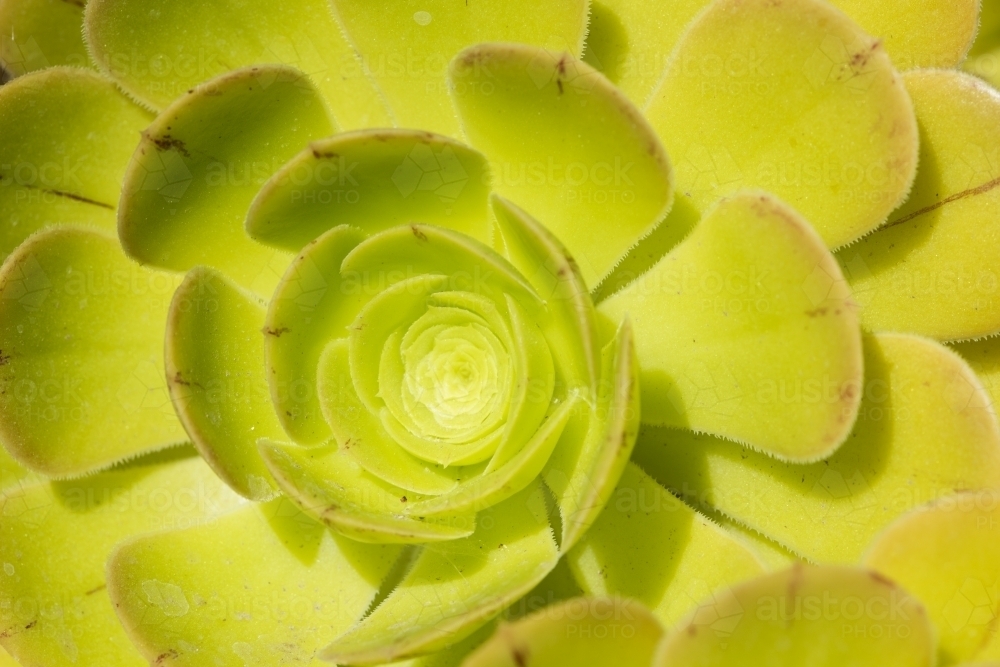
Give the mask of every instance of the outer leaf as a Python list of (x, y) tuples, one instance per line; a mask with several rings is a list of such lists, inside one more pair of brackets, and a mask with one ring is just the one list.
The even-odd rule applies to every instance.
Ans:
[(97, 230), (59, 227), (39, 232), (22, 244), (0, 269), (0, 347), (4, 361), (0, 379), (0, 437), (10, 453), (28, 467), (53, 477), (75, 476), (109, 466), (117, 461), (184, 441), (186, 437), (167, 396), (162, 354), (163, 335), (170, 298), (181, 278), (141, 267), (124, 257), (115, 239)]
[[(922, 606), (901, 588), (879, 576), (860, 569), (832, 567), (820, 568), (797, 566), (789, 570), (759, 578), (736, 587), (722, 605), (714, 600), (694, 614), (687, 624), (671, 633), (661, 646), (654, 666), (663, 667), (698, 665), (702, 667), (734, 667), (755, 664), (765, 654), (769, 667), (839, 667), (846, 665), (873, 667), (890, 664), (900, 667), (924, 667), (934, 664), (935, 634)], [(729, 622), (721, 632), (713, 622), (722, 614)]]
[(450, 228), (488, 243), (493, 235), (486, 209), (490, 178), (485, 157), (453, 139), (414, 130), (367, 130), (342, 134), (313, 143), (274, 174), (257, 195), (247, 216), (246, 227), (249, 234), (259, 242), (295, 251), (336, 225), (347, 224), (371, 233), (416, 221)]
[(1000, 80), (1000, 6), (991, 1), (982, 2), (979, 30), (968, 57), (962, 68), (986, 80), (995, 88)]
[[(674, 0), (658, 3), (648, 3), (641, 0), (595, 0), (591, 3), (589, 28), (583, 60), (601, 72), (638, 106), (644, 109), (666, 69), (669, 56), (689, 24), (710, 0)], [(696, 71), (696, 76), (716, 73)]]
[(556, 0), (546, 3), (540, 16), (538, 5), (526, 0), (494, 0), (464, 4), (443, 0), (430, 0), (382, 5), (362, 0), (333, 0), (335, 11), (366, 68), (383, 91), (397, 125), (424, 129), (452, 136), (458, 136), (459, 126), (447, 94), (446, 71), (450, 60), (465, 47), (484, 42), (518, 42), (571, 51), (575, 56), (581, 53), (586, 32), (588, 5), (587, 0)]
[[(0, 257), (5, 257), (28, 236), (45, 226), (64, 223), (90, 224), (110, 230), (114, 229), (122, 176), (135, 145), (135, 135), (150, 122), (150, 115), (124, 98), (112, 83), (95, 73), (73, 68), (58, 67), (24, 77), (0, 87), (0, 212)], [(52, 0), (53, 10), (59, 12), (65, 7), (78, 11), (72, 3)], [(20, 2), (0, 3), (0, 13), (21, 6)]]
[[(930, 341), (903, 334), (881, 334), (866, 339), (864, 398), (855, 428), (843, 446), (828, 460), (808, 465), (784, 464), (725, 441), (667, 430), (643, 432), (636, 447), (636, 460), (661, 482), (694, 501), (710, 505), (813, 561), (855, 563), (877, 533), (902, 514), (932, 499), (962, 489), (1000, 488), (1000, 430), (988, 398), (972, 371), (955, 354)], [(779, 406), (826, 400), (822, 384), (785, 384), (766, 397)]]
[[(710, 0), (674, 0), (653, 5), (636, 0), (595, 0), (592, 5), (584, 60), (602, 72), (640, 107), (645, 105), (667, 67), (668, 58), (697, 14), (711, 4)], [(831, 0), (833, 4), (849, 15), (865, 31), (883, 41), (886, 50), (896, 68), (907, 69), (914, 67), (954, 67), (963, 59), (976, 31), (978, 3), (974, 0)], [(682, 64), (684, 75), (711, 82), (727, 71), (738, 77), (745, 77), (747, 66), (760, 63), (757, 49), (726, 61), (712, 59), (690, 60)], [(987, 29), (985, 16), (980, 35)]]
[(191, 457), (148, 459), (82, 480), (33, 484), (9, 490), (0, 499), (0, 603), (0, 642), (21, 664), (60, 667), (75, 665), (113, 665), (117, 667), (139, 667), (147, 663), (129, 641), (115, 614), (105, 586), (105, 561), (111, 548), (122, 539), (140, 533), (177, 526), (190, 526), (235, 507), (240, 501), (200, 459)]
[(440, 649), (464, 638), (541, 581), (554, 567), (558, 558), (557, 547), (547, 520), (542, 489), (536, 484), (501, 504), (480, 513), (476, 532), (470, 537), (426, 547), (396, 589), (366, 618), (327, 648), (321, 658), (342, 664), (375, 664)]
[(55, 66), (90, 67), (81, 32), (85, 0), (70, 2), (62, 0), (7, 0), (0, 4), (0, 66), (11, 75), (17, 77), (33, 71)]
[(940, 658), (943, 664), (986, 658), (992, 643), (994, 657), (1000, 645), (997, 624), (1000, 613), (1000, 494), (996, 490), (949, 496), (900, 518), (881, 534), (864, 557), (865, 564), (898, 582), (922, 602), (938, 630)]
[[(862, 371), (860, 334), (849, 294), (837, 265), (809, 225), (786, 205), (766, 194), (740, 193), (713, 206), (693, 233), (645, 275), (599, 306), (599, 312), (616, 322), (627, 312), (634, 320), (643, 394), (644, 422), (690, 428), (747, 443), (751, 447), (786, 460), (809, 461), (831, 454), (847, 436), (857, 412)], [(804, 383), (828, 389), (822, 400), (784, 404), (760, 398), (763, 394)]]
[(414, 543), (450, 540), (469, 536), (473, 533), (475, 521), (472, 514), (445, 521), (427, 521), (422, 517), (407, 517), (403, 511), (407, 503), (419, 500), (420, 496), (394, 486), (365, 471), (349, 454), (337, 450), (336, 446), (305, 449), (297, 446), (265, 441), (261, 442), (261, 453), (284, 492), (304, 512), (343, 534), (361, 542), (382, 543)]
[(993, 337), (985, 339), (949, 345), (954, 350), (968, 363), (990, 398), (995, 411), (1000, 402), (1000, 337)]
[(671, 169), (665, 152), (643, 116), (611, 83), (585, 63), (576, 60), (568, 53), (556, 53), (533, 47), (508, 44), (486, 44), (462, 51), (451, 64), (449, 78), (460, 119), (471, 143), (490, 157), (496, 192), (520, 203), (560, 239), (580, 266), (586, 285), (595, 286), (639, 238), (649, 233), (668, 211), (673, 198)]
[(875, 2), (860, 0), (834, 0), (834, 4), (848, 14), (868, 33), (882, 39), (886, 50), (897, 69), (926, 68), (953, 68), (964, 60), (975, 37), (979, 20), (980, 0), (882, 0)]
[(727, 587), (762, 574), (764, 569), (754, 553), (715, 524), (696, 512), (666, 491), (634, 464), (630, 464), (625, 470), (607, 508), (567, 557), (576, 578), (587, 594), (596, 596), (619, 595), (638, 600), (649, 607), (657, 619), (668, 627), (675, 625), (707, 599), (725, 597)]
[[(704, 211), (714, 201), (741, 188), (758, 187), (771, 191), (809, 219), (830, 248), (850, 243), (879, 226), (908, 193), (916, 169), (917, 130), (908, 96), (879, 42), (864, 33), (844, 15), (821, 0), (721, 0), (709, 6), (691, 26), (673, 54), (662, 83), (648, 107), (647, 116), (675, 162), (677, 188), (697, 211)], [(710, 68), (711, 76), (703, 76), (699, 68)]]
[[(126, 92), (150, 107), (164, 109), (195, 86), (234, 69), (255, 65), (288, 65), (307, 73), (329, 105), (339, 125), (347, 129), (388, 124), (389, 118), (375, 86), (371, 83), (324, 0), (306, 0), (278, 5), (261, 0), (223, 0), (195, 5), (175, 0), (92, 0), (86, 8), (85, 36), (93, 57), (102, 71), (116, 79)], [(267, 86), (274, 78), (266, 67), (260, 82)]]
[(221, 270), (241, 285), (269, 295), (290, 258), (247, 239), (243, 226), (244, 216), (258, 189), (280, 165), (297, 154), (308, 142), (334, 132), (322, 99), (305, 77), (296, 70), (281, 66), (263, 66), (229, 73), (191, 90), (159, 115), (144, 134), (126, 173), (119, 217), (119, 235), (126, 252), (140, 262), (183, 272), (200, 263)]
[(150, 664), (202, 667), (243, 667), (248, 664), (319, 664), (314, 657), (319, 648), (363, 615), (398, 556), (398, 547), (363, 545), (335, 536), (296, 511), (286, 500), (277, 500), (264, 505), (249, 506), (209, 524), (151, 535), (128, 541), (114, 552), (108, 562), (109, 592), (127, 633)]
[(1000, 202), (1000, 164), (996, 155), (1000, 144), (1000, 94), (970, 76), (952, 71), (915, 71), (904, 76), (920, 122), (921, 136), (920, 170), (909, 201), (891, 215), (892, 220), (881, 230), (852, 247), (844, 249), (837, 254), (862, 309), (862, 323), (870, 329), (909, 331), (948, 341), (976, 337), (1000, 332), (1000, 276), (995, 268), (1000, 259), (1000, 218), (995, 213)]
[(201, 266), (191, 270), (174, 295), (167, 323), (165, 357), (166, 374), (173, 404), (185, 428), (201, 454), (223, 480), (241, 495), (254, 500), (267, 500), (275, 495), (277, 488), (256, 449), (257, 439), (282, 437), (284, 433), (271, 405), (264, 365), (264, 335), (260, 328), (266, 313), (260, 301), (241, 290), (215, 271)]
[(462, 663), (463, 667), (518, 667), (528, 664), (538, 667), (556, 667), (569, 664), (594, 666), (645, 666), (650, 664), (664, 630), (649, 611), (634, 600), (577, 598), (548, 608), (509, 625), (502, 625), (493, 637), (479, 648)]

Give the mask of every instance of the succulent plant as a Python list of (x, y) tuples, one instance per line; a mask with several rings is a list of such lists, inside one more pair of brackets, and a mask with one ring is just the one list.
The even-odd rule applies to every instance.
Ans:
[(184, 3), (171, 0), (2, 0), (0, 21), (0, 209), (0, 647), (0, 665), (430, 665), (944, 665), (999, 660), (1000, 492), (998, 211), (1000, 95), (987, 84), (997, 8), (987, 1), (979, 41), (977, 0), (777, 0), (484, 2), (319, 0)]

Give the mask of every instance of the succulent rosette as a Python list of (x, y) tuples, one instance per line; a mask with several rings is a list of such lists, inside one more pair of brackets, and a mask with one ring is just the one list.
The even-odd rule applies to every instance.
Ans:
[(5, 0), (0, 5), (0, 206), (0, 643), (20, 665), (492, 664), (931, 665), (1000, 659), (997, 629), (1000, 351), (997, 211), (1000, 95), (964, 69), (989, 79), (995, 7), (989, 2), (969, 61), (980, 13), (977, 1), (727, 0), (688, 2), (403, 2), (300, 0), (291, 3)]

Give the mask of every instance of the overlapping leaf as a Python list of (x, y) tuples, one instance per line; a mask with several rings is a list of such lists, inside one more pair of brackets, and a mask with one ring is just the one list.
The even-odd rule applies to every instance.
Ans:
[[(665, 639), (653, 664), (657, 667), (680, 667), (690, 665), (733, 667), (755, 664), (764, 654), (772, 667), (838, 667), (847, 664), (869, 667), (890, 664), (906, 667), (921, 667), (934, 663), (935, 638), (933, 629), (922, 606), (897, 585), (871, 572), (852, 568), (827, 567), (819, 568), (800, 566), (759, 578), (733, 588), (724, 602), (711, 601)], [(712, 620), (726, 614), (730, 622), (722, 632), (716, 631)]]
[(460, 52), (450, 67), (449, 78), (460, 119), (470, 143), (490, 157), (496, 192), (516, 202), (544, 224), (567, 248), (578, 264), (587, 285), (595, 286), (639, 238), (648, 234), (669, 210), (673, 196), (670, 164), (652, 129), (634, 106), (600, 74), (570, 54), (511, 44), (486, 44)]
[[(128, 94), (151, 108), (163, 110), (195, 87), (228, 72), (253, 65), (287, 65), (306, 73), (325, 99), (339, 125), (346, 129), (387, 125), (390, 119), (378, 92), (333, 17), (326, 0), (303, 0), (278, 6), (263, 1), (228, 0), (193, 6), (172, 0), (141, 1), (125, 0), (94, 0), (87, 5), (84, 33), (91, 55), (101, 70), (117, 81)], [(273, 67), (266, 67), (260, 82), (265, 85), (274, 80)]]
[(954, 71), (927, 70), (910, 72), (904, 77), (920, 123), (920, 168), (910, 199), (890, 216), (890, 222), (874, 234), (837, 254), (860, 305), (862, 322), (869, 329), (909, 331), (944, 340), (961, 340), (1000, 332), (1000, 277), (996, 270), (1000, 229), (995, 212), (1000, 198), (1000, 164), (996, 155), (1000, 142), (1000, 94), (970, 76)]
[(555, 667), (567, 664), (584, 664), (596, 667), (623, 665), (645, 666), (650, 664), (664, 629), (650, 612), (634, 600), (611, 598), (576, 598), (547, 608), (512, 624), (501, 626), (494, 636), (475, 651), (462, 663), (463, 667), (506, 667), (529, 663), (538, 667)]
[(530, 20), (538, 15), (538, 7), (527, 0), (494, 0), (464, 4), (441, 0), (427, 0), (418, 4), (377, 5), (363, 0), (332, 0), (335, 12), (364, 66), (379, 86), (387, 101), (396, 124), (456, 136), (461, 131), (448, 95), (448, 84), (445, 78), (449, 62), (464, 48), (483, 42), (516, 42), (569, 51), (579, 57), (585, 39), (589, 3), (584, 0), (559, 0), (545, 4), (544, 20)]
[[(812, 461), (832, 453), (846, 437), (856, 417), (862, 372), (861, 347), (856, 315), (839, 268), (809, 224), (782, 202), (763, 193), (740, 193), (712, 208), (691, 235), (647, 273), (599, 306), (599, 312), (616, 322), (627, 312), (633, 319), (640, 363), (644, 422), (706, 432), (748, 444), (752, 448), (787, 460)], [(805, 384), (820, 386), (824, 392), (822, 400), (785, 403), (776, 398), (780, 388)]]
[(108, 565), (108, 589), (126, 632), (150, 664), (242, 667), (247, 664), (279, 664), (284, 661), (318, 666), (315, 653), (364, 614), (399, 554), (398, 548), (364, 545), (330, 534), (324, 527), (299, 513), (284, 498), (264, 504), (248, 506), (210, 523), (128, 540), (114, 551)]
[[(0, 88), (0, 211), (0, 256), (5, 257), (35, 231), (53, 224), (87, 224), (110, 230), (115, 228), (121, 180), (134, 147), (136, 134), (150, 122), (150, 115), (123, 97), (112, 82), (92, 72), (62, 66), (22, 77)], [(4, 3), (1, 9), (16, 6), (20, 3)], [(70, 3), (57, 2), (71, 8)]]
[(864, 563), (897, 582), (923, 603), (938, 631), (941, 664), (991, 659), (1000, 656), (1000, 636), (996, 630), (999, 604), (997, 589), (1000, 579), (1000, 494), (995, 489), (976, 493), (970, 492), (942, 498), (901, 518), (886, 529), (866, 553)]
[(36, 233), (9, 257), (0, 271), (0, 347), (3, 363), (0, 367), (0, 430), (6, 450), (30, 468), (54, 477), (79, 476), (134, 456), (184, 441), (187, 437), (174, 412), (166, 387), (163, 362), (163, 338), (170, 299), (180, 280), (178, 276), (141, 267), (124, 256), (116, 240), (102, 231), (73, 227), (56, 227)]
[[(200, 459), (182, 455), (153, 457), (81, 480), (62, 482), (39, 481), (7, 489), (0, 499), (0, 604), (5, 611), (0, 622), (0, 643), (23, 664), (59, 667), (74, 665), (112, 665), (119, 667), (147, 665), (120, 625), (106, 587), (105, 562), (112, 548), (123, 539), (145, 532), (195, 525), (237, 506), (241, 502)], [(137, 590), (170, 612), (178, 611), (179, 600), (151, 580)]]
[(142, 263), (183, 272), (198, 264), (217, 268), (239, 284), (262, 294), (270, 294), (288, 263), (288, 255), (257, 244), (246, 236), (243, 224), (247, 210), (259, 188), (287, 160), (293, 157), (310, 141), (331, 134), (334, 129), (322, 98), (301, 72), (281, 65), (241, 69), (195, 87), (161, 113), (144, 133), (125, 175), (118, 225), (120, 239), (127, 253)]
[[(905, 334), (882, 334), (865, 338), (866, 379), (858, 391), (863, 397), (857, 423), (841, 449), (825, 460), (808, 465), (784, 464), (723, 440), (676, 431), (650, 430), (640, 436), (635, 459), (661, 482), (696, 501), (707, 504), (816, 562), (856, 563), (872, 539), (896, 518), (929, 500), (964, 489), (1000, 487), (1000, 429), (988, 396), (969, 367), (946, 348), (927, 340)], [(831, 400), (820, 383), (779, 386), (769, 398), (783, 406)]]
[(12, 76), (16, 77), (45, 68), (59, 66), (89, 67), (90, 63), (81, 32), (85, 0), (66, 1), (62, 0), (20, 0), (16, 2), (0, 2), (0, 66)]
[(822, 0), (751, 1), (721, 0), (710, 5), (692, 24), (674, 52), (662, 82), (648, 106), (647, 116), (673, 159), (678, 197), (674, 215), (682, 215), (688, 205), (703, 212), (716, 200), (741, 188), (759, 187), (776, 194), (808, 219), (831, 248), (852, 242), (879, 226), (904, 198), (913, 181), (917, 157), (917, 133), (912, 108), (901, 81), (879, 41), (866, 34), (846, 16)]
[(618, 595), (637, 600), (648, 606), (657, 619), (668, 627), (678, 623), (706, 599), (724, 595), (728, 587), (762, 574), (763, 568), (754, 553), (719, 527), (697, 513), (660, 486), (634, 464), (630, 464), (623, 474), (607, 508), (567, 557), (574, 574), (587, 594), (597, 596)]

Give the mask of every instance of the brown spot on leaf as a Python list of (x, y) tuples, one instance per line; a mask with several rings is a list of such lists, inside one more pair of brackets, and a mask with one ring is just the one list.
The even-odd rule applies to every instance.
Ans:
[(428, 239), (425, 233), (416, 225), (411, 225), (411, 230), (413, 234), (418, 240), (426, 242)]
[(183, 141), (172, 137), (168, 134), (161, 137), (150, 137), (151, 140), (157, 148), (161, 151), (175, 150), (186, 157), (191, 157)]
[(85, 592), (84, 596), (90, 596), (95, 594), (107, 588), (105, 583), (101, 583), (101, 584)]
[(805, 311), (805, 313), (808, 317), (813, 318), (821, 316), (826, 315), (828, 311), (828, 307), (820, 307), (814, 309)]
[(273, 336), (277, 338), (283, 334), (291, 330), (287, 327), (274, 328), (264, 327), (261, 331), (266, 335)]
[(880, 229), (884, 229), (905, 223), (915, 218), (935, 210), (955, 201), (985, 193), (997, 187), (1000, 183), (1000, 178), (997, 178), (974, 188), (968, 189), (947, 197), (941, 201), (918, 210), (899, 219), (889, 222)]
[(167, 651), (158, 655), (153, 664), (153, 665), (157, 666), (162, 665), (168, 660), (179, 658), (179, 653), (175, 649), (171, 649)]
[(896, 588), (896, 584), (892, 580), (877, 572), (872, 571), (868, 574), (874, 581), (882, 585), (892, 588)]
[(528, 663), (529, 654), (526, 648), (520, 648), (511, 646), (511, 656), (518, 667), (526, 667)]

